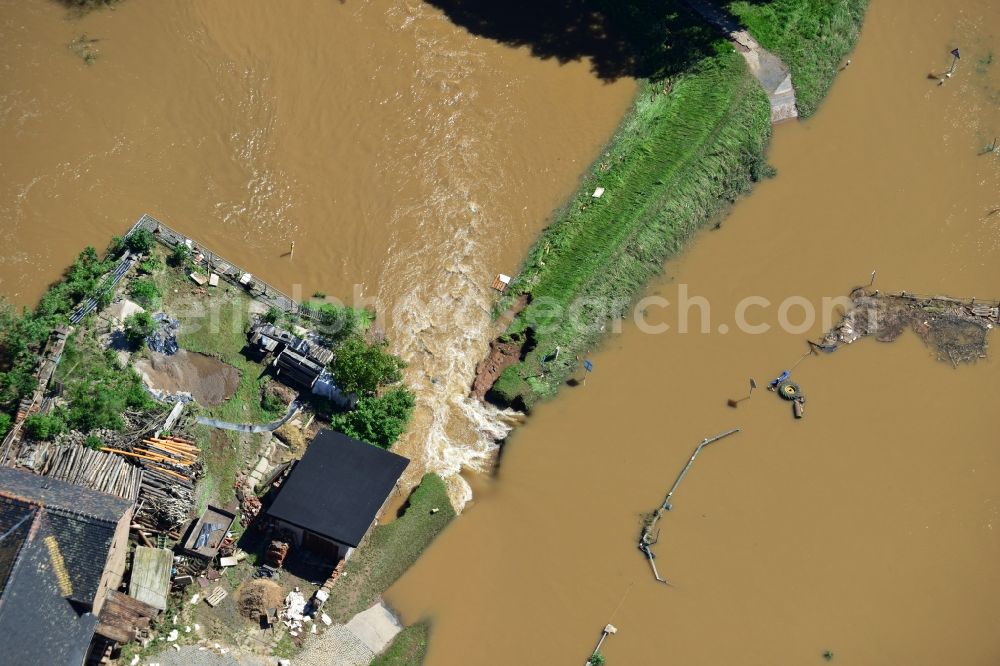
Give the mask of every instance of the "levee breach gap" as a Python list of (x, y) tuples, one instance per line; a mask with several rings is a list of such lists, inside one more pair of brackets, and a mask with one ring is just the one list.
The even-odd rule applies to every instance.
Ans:
[(669, 583), (658, 572), (655, 562), (655, 555), (650, 548), (658, 541), (658, 533), (654, 536), (655, 527), (664, 512), (672, 509), (671, 500), (681, 483), (688, 473), (703, 448), (733, 434), (740, 432), (741, 428), (734, 428), (703, 440), (695, 449), (684, 467), (680, 472), (665, 497), (662, 503), (648, 518), (644, 523), (637, 547), (646, 555), (657, 581), (664, 583)]

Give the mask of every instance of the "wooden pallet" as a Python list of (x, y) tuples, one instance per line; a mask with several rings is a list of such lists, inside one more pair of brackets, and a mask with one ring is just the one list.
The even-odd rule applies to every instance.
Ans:
[(229, 594), (220, 586), (216, 586), (209, 595), (204, 598), (205, 602), (212, 607), (216, 606)]

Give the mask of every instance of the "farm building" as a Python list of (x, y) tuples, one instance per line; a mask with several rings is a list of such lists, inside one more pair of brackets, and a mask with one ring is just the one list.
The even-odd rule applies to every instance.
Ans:
[(267, 515), (292, 534), (296, 545), (337, 560), (347, 558), (376, 522), (409, 462), (407, 458), (325, 428), (310, 443), (305, 453), (280, 488), (277, 496), (267, 511)]
[(106, 598), (121, 582), (128, 550), (128, 531), (133, 512), (132, 502), (107, 494), (16, 469), (0, 468), (0, 633), (4, 663), (31, 664), (83, 664), (88, 654)]

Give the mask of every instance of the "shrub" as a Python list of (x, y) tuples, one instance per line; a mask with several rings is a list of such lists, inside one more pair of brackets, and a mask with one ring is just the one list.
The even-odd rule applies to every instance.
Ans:
[(368, 396), (374, 395), (378, 387), (399, 382), (402, 378), (402, 370), (407, 366), (403, 360), (385, 351), (387, 345), (385, 341), (370, 346), (356, 335), (344, 340), (337, 350), (332, 368), (339, 387), (345, 392)]
[(334, 415), (331, 419), (331, 427), (349, 436), (389, 450), (406, 429), (415, 404), (413, 393), (404, 387), (398, 387), (387, 391), (383, 396), (362, 398), (354, 411)]
[(11, 416), (9, 414), (0, 412), (0, 437), (4, 436), (9, 432), (12, 422)]
[(99, 438), (93, 435), (88, 435), (84, 441), (85, 446), (91, 449), (95, 450), (99, 450), (104, 446), (104, 442)]
[(281, 397), (269, 391), (265, 390), (262, 395), (261, 402), (261, 408), (268, 412), (275, 413), (283, 411), (287, 406)]
[(56, 414), (34, 414), (25, 418), (24, 425), (25, 432), (31, 439), (44, 441), (50, 440), (66, 430), (66, 424), (60, 416)]
[(161, 295), (159, 290), (154, 282), (150, 279), (137, 279), (132, 281), (129, 287), (129, 293), (135, 300), (146, 308), (153, 308)]
[(281, 309), (274, 306), (271, 306), (268, 310), (263, 316), (263, 320), (268, 323), (274, 324), (281, 320), (284, 315), (284, 313)]
[(186, 244), (178, 244), (173, 247), (169, 256), (168, 260), (170, 264), (175, 267), (180, 267), (186, 263), (190, 256), (190, 248), (188, 248)]
[(119, 236), (113, 236), (105, 252), (105, 258), (111, 258), (116, 257), (122, 253), (126, 248), (125, 242), (123, 238)]
[(125, 338), (133, 347), (137, 347), (142, 344), (144, 340), (152, 334), (156, 327), (156, 323), (147, 312), (139, 312), (126, 317), (124, 322), (125, 332)]
[(318, 319), (317, 333), (330, 342), (335, 343), (351, 337), (363, 335), (370, 325), (373, 318), (372, 313), (364, 309), (330, 303), (317, 303), (305, 302), (302, 306), (307, 310), (317, 313)]
[(148, 254), (153, 248), (155, 241), (152, 233), (145, 229), (136, 229), (124, 242), (125, 246), (132, 252), (138, 254)]
[(154, 256), (150, 256), (139, 263), (139, 270), (146, 274), (151, 274), (157, 270), (162, 265), (159, 259)]

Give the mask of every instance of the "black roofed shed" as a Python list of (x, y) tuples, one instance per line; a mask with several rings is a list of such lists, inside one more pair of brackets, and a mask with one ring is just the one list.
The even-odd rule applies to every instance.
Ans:
[(324, 429), (313, 439), (302, 458), (282, 485), (267, 515), (290, 528), (300, 545), (332, 553), (331, 546), (337, 549), (336, 557), (346, 557), (362, 540), (381, 511), (409, 462), (407, 458), (367, 443), (361, 442), (333, 430)]

